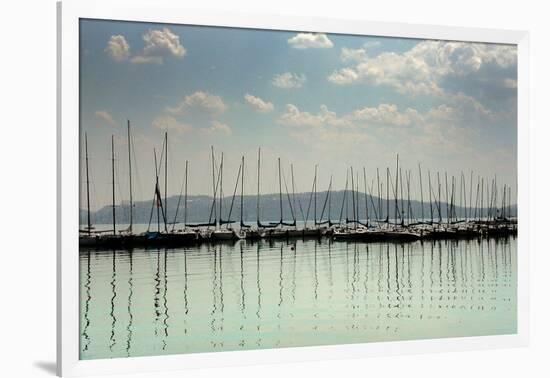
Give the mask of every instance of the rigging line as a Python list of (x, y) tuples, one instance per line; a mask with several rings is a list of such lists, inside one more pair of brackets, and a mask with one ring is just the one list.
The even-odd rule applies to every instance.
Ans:
[[(394, 195), (394, 198), (397, 198), (397, 193), (396, 189), (393, 184), (392, 179), (391, 173), (389, 171), (389, 178), (390, 178), (389, 182), (392, 194)], [(395, 203), (396, 209), (396, 215), (398, 215), (399, 219), (402, 219), (403, 215), (400, 209), (399, 208), (399, 202), (396, 201), (396, 205)], [(397, 222), (397, 218), (393, 221), (396, 222)]]
[(399, 171), (400, 191), (400, 198), (402, 211), (401, 224), (404, 224), (405, 208), (404, 204), (403, 185), (403, 181), (404, 181), (402, 177), (402, 169), (400, 166)]
[(356, 213), (355, 193), (355, 185), (354, 180), (353, 167), (350, 167), (351, 171), (351, 180), (352, 194), (351, 192), (352, 200), (352, 208), (353, 222), (355, 223), (355, 227), (357, 226), (357, 222), (359, 217)]
[[(329, 183), (329, 185), (323, 206), (321, 214), (319, 220), (319, 222), (321, 222), (323, 218), (326, 207), (328, 202), (329, 194), (331, 190), (332, 184), (332, 175), (331, 175)], [(328, 219), (329, 221), (331, 220), (329, 219)]]
[(422, 176), (421, 165), (419, 162), (418, 166), (419, 170), (419, 178), (420, 188), (421, 206), (421, 219), (423, 223), (425, 221), (424, 210), (423, 188), (422, 183)]
[(314, 187), (315, 183), (315, 178), (312, 185), (311, 193), (310, 191), (310, 196), (307, 210), (305, 220), (305, 225), (303, 226), (307, 226), (307, 222), (309, 219), (309, 214), (311, 207), (311, 203), (312, 203)]
[(298, 200), (298, 203), (301, 215), (305, 226), (306, 220), (305, 222), (305, 217), (303, 209), (300, 198), (299, 197), (296, 199), (295, 187), (294, 172), (293, 168), (293, 164), (291, 164), (291, 168), (292, 188), (294, 201)]
[(379, 215), (377, 210), (371, 193), (373, 192), (374, 180), (374, 178), (371, 183), (370, 190), (369, 189), (369, 188), (366, 189), (368, 197), (370, 197), (372, 207), (373, 207), (375, 215), (375, 218), (378, 223), (383, 222), (383, 221), (379, 219)]
[(158, 178), (156, 175), (157, 171), (156, 164), (156, 152), (154, 148), (155, 162), (155, 172), (156, 180), (155, 189), (151, 206), (151, 210), (148, 224), (147, 231), (148, 233), (150, 230), (151, 224), (154, 210), (156, 195), (156, 185), (158, 182)]
[(287, 184), (286, 179), (284, 172), (284, 168), (280, 168), (282, 169), (282, 173), (283, 183), (285, 187), (286, 192), (290, 210), (293, 220), (296, 221), (296, 217), (295, 216), (293, 207), (289, 192)]
[(133, 159), (132, 172), (130, 173), (135, 173), (136, 179), (134, 183), (138, 185), (132, 186), (135, 190), (136, 188), (137, 194), (138, 194), (136, 198), (143, 198), (143, 188), (142, 179), (140, 175), (140, 170), (138, 169), (137, 158), (135, 151), (136, 151), (133, 133), (130, 138), (132, 158)]
[(348, 180), (349, 178), (347, 168), (346, 170), (346, 179), (345, 186), (342, 203), (339, 219), (340, 224), (342, 223), (342, 219), (344, 210), (344, 205), (346, 201), (346, 198), (348, 186)]
[(213, 199), (211, 207), (209, 219), (209, 223), (213, 222), (212, 221), (212, 217), (215, 213), (216, 209), (215, 197), (216, 198), (219, 185), (220, 181), (220, 176), (221, 170), (218, 171), (217, 180), (216, 178), (213, 194)]
[(366, 168), (364, 167), (363, 166), (364, 190), (365, 207), (366, 213), (366, 226), (368, 229), (369, 221), (368, 203), (367, 192), (368, 188), (367, 187), (367, 183)]
[(177, 218), (179, 210), (181, 200), (184, 188), (185, 187), (187, 186), (187, 174), (188, 166), (188, 162), (186, 159), (185, 166), (185, 170), (186, 174), (182, 183), (176, 208), (174, 219), (172, 227), (172, 231), (174, 231), (176, 223), (177, 223)]
[(118, 196), (117, 198), (119, 199), (118, 201), (120, 204), (122, 197), (123, 199), (123, 193), (127, 193), (125, 192), (127, 191), (123, 190), (123, 185), (120, 178), (124, 172), (123, 173), (123, 169), (120, 168), (120, 163), (121, 165), (120, 159), (115, 159), (115, 185)]
[(160, 179), (161, 175), (161, 169), (163, 165), (163, 161), (165, 152), (166, 145), (165, 147), (165, 139), (163, 138), (162, 148), (161, 153), (160, 159), (156, 168), (156, 174)]
[(236, 195), (242, 168), (242, 163), (239, 167), (236, 181), (232, 199), (229, 212), (228, 215), (227, 222), (228, 226), (230, 221), (231, 223), (231, 216)]
[(433, 213), (432, 194), (431, 175), (431, 174), (430, 170), (428, 170), (428, 185), (430, 209), (430, 224), (433, 224)]
[[(410, 185), (411, 180), (412, 172), (413, 171), (409, 170), (409, 174), (408, 181), (409, 182), (408, 186), (412, 186), (411, 190), (412, 194), (412, 197), (415, 198), (416, 193), (412, 190), (414, 190), (414, 184), (412, 185)], [(418, 220), (415, 216), (414, 214), (414, 210), (411, 202), (409, 202), (410, 209), (411, 215), (411, 219), (415, 222), (419, 221)], [(410, 201), (410, 199), (408, 200)]]

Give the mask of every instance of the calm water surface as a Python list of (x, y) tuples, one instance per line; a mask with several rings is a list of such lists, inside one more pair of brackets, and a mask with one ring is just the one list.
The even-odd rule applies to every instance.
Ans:
[(253, 243), (242, 241), (233, 244), (200, 246), (191, 248), (80, 252), (80, 359), (87, 359), (334, 344), (516, 333), (516, 239), (483, 239), (468, 241), (417, 242), (405, 244), (369, 244), (323, 241), (267, 242)]

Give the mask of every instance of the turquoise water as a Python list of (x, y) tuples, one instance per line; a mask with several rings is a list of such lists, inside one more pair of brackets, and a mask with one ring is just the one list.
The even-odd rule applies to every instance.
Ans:
[(323, 241), (267, 242), (254, 243), (241, 241), (234, 244), (206, 245), (191, 248), (80, 252), (80, 359), (88, 359), (337, 344), (465, 336), (512, 334), (517, 331), (516, 270), (516, 238), (461, 241), (418, 242), (403, 244), (369, 244)]

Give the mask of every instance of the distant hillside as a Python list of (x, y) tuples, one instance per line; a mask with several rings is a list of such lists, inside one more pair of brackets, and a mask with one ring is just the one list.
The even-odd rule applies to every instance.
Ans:
[[(188, 223), (207, 222), (210, 215), (212, 204), (212, 197), (201, 195), (188, 196), (187, 208), (188, 212), (187, 219)], [(280, 217), (279, 193), (260, 195), (261, 221), (277, 221)], [(305, 218), (311, 197), (311, 202), (308, 219), (312, 221), (314, 212), (314, 202), (310, 193), (298, 193), (296, 197), (296, 207), (294, 211), (298, 221), (303, 220), (302, 213), (298, 204), (300, 202)], [(135, 202), (133, 214), (135, 223), (148, 223), (151, 214), (152, 200), (148, 201)], [(245, 221), (251, 222), (256, 220), (257, 196), (253, 195), (244, 196), (244, 202), (243, 212)], [(345, 191), (332, 192), (330, 211), (331, 219), (339, 220)], [(112, 206), (107, 206), (91, 214), (91, 220), (93, 224), (107, 224), (112, 223)], [(116, 207), (116, 223), (129, 223), (129, 203), (122, 203)], [(168, 222), (173, 222), (179, 197), (173, 196), (168, 198), (167, 205)], [(365, 198), (364, 193), (358, 193), (359, 219), (366, 219)], [(378, 211), (378, 197), (367, 196), (369, 218), (373, 219), (375, 214), (373, 202)], [(240, 196), (237, 196), (234, 200), (231, 218), (236, 221), (240, 220)], [(327, 192), (317, 193), (317, 218), (319, 218), (323, 209)], [(283, 212), (285, 220), (292, 220), (288, 197), (285, 192), (283, 196)], [(422, 209), (420, 201), (411, 201), (412, 216), (417, 218), (421, 217)], [(224, 197), (223, 202), (223, 220), (227, 219), (231, 205), (232, 197)], [(386, 218), (387, 200), (381, 199), (382, 214), (378, 214), (379, 218)], [(182, 197), (177, 219), (180, 223), (184, 218), (184, 206)], [(348, 217), (353, 219), (353, 210), (351, 197), (348, 191)], [(468, 212), (467, 208), (455, 206), (455, 212), (461, 218)], [(424, 201), (424, 217), (430, 219), (430, 202)], [(86, 210), (80, 209), (80, 224), (86, 224)], [(447, 217), (447, 204), (442, 202), (441, 206), (443, 219)], [(394, 200), (389, 202), (390, 218), (394, 218)], [(438, 218), (438, 212), (435, 203), (432, 203), (434, 218)], [(323, 218), (326, 219), (329, 211), (327, 202)], [(512, 214), (516, 215), (516, 205), (512, 205)], [(156, 223), (156, 209), (153, 213), (152, 221)], [(404, 199), (405, 215), (407, 214), (407, 201)], [(219, 202), (216, 201), (216, 212), (219, 212)], [(346, 211), (344, 206), (343, 218), (346, 219)], [(474, 208), (470, 214), (474, 215)]]

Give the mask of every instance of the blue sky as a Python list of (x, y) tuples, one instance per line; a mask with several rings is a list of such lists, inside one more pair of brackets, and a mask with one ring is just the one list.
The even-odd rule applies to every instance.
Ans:
[[(110, 163), (110, 137), (115, 135), (117, 191), (120, 200), (127, 200), (126, 119), (132, 122), (136, 159), (136, 199), (150, 199), (153, 188), (153, 147), (160, 151), (165, 130), (169, 136), (169, 194), (179, 194), (186, 159), (190, 164), (189, 193), (211, 193), (210, 145), (214, 146), (217, 158), (224, 152), (224, 193), (232, 193), (241, 156), (246, 156), (246, 192), (255, 193), (257, 148), (262, 147), (262, 193), (277, 192), (276, 160), (281, 157), (284, 173), (289, 180), (289, 165), (293, 162), (298, 192), (310, 189), (315, 164), (319, 165), (319, 189), (327, 186), (330, 175), (334, 175), (334, 188), (344, 188), (347, 167), (366, 168), (369, 186), (377, 168), (394, 167), (396, 153), (400, 154), (404, 169), (411, 169), (416, 178), (419, 162), (427, 170), (469, 175), (497, 178), (499, 184), (509, 184), (515, 192), (517, 141), (517, 55), (515, 46), (325, 34), (92, 20), (82, 20), (80, 28), (80, 55), (81, 131), (88, 134), (93, 209), (110, 203), (111, 178)], [(413, 197), (419, 197), (416, 179), (412, 183)]]

